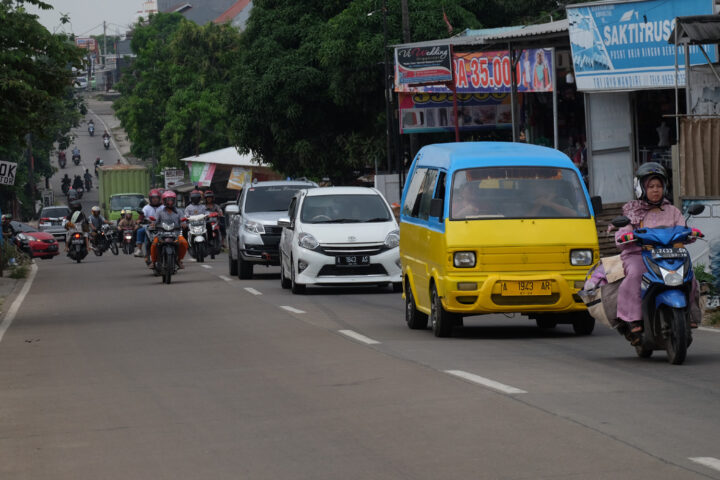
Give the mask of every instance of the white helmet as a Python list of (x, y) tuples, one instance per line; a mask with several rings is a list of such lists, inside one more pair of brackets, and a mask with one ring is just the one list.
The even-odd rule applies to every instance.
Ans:
[(93, 206), (91, 210), (93, 212), (98, 212), (99, 214), (100, 210), (100, 207), (98, 206)]

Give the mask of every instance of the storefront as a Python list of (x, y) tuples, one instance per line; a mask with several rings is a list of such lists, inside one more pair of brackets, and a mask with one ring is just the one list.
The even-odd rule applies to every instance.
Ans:
[[(677, 144), (676, 111), (683, 115), (687, 110), (685, 95), (685, 66), (706, 63), (698, 46), (690, 47), (687, 62), (683, 50), (676, 55), (676, 50), (668, 41), (677, 17), (714, 13), (714, 0), (618, 0), (607, 2), (596, 2), (567, 6), (572, 57), (578, 91), (583, 92), (585, 98), (589, 173), (591, 194), (601, 196), (604, 204), (625, 202), (633, 198), (633, 173), (640, 164), (650, 161), (661, 163), (677, 177), (677, 162), (673, 162), (672, 146)], [(714, 48), (710, 54), (717, 57)], [(680, 67), (676, 73), (676, 60)]]

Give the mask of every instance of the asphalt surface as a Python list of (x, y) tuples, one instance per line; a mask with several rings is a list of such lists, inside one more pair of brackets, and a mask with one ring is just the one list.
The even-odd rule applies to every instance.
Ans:
[(640, 359), (622, 337), (599, 325), (592, 336), (576, 337), (569, 326), (539, 331), (530, 320), (496, 315), (470, 318), (449, 339), (435, 339), (429, 331), (410, 331), (404, 324), (402, 297), (386, 288), (312, 288), (303, 296), (281, 289), (277, 268), (257, 268), (254, 280), (230, 279), (225, 254), (203, 265), (189, 261), (168, 286), (152, 275), (139, 258), (106, 254), (76, 265), (63, 255), (42, 263), (31, 288), (0, 346), (0, 479), (539, 479), (669, 479), (720, 478), (720, 472), (691, 458), (719, 459), (720, 332), (698, 330), (684, 366), (671, 366), (660, 351), (650, 359)]

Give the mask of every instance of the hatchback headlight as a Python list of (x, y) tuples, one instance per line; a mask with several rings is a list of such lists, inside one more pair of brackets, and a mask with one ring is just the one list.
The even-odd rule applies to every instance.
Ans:
[(399, 246), (399, 241), (400, 237), (399, 230), (393, 230), (387, 234), (384, 244), (386, 247), (390, 249), (395, 248)]
[(471, 251), (459, 251), (454, 253), (453, 259), (453, 263), (455, 267), (460, 268), (473, 268), (476, 264), (476, 257), (475, 252)]
[(246, 220), (243, 225), (244, 230), (250, 233), (259, 234), (264, 234), (265, 232), (264, 227), (262, 223), (250, 220)]
[(300, 233), (298, 237), (298, 245), (303, 248), (310, 250), (315, 250), (319, 246), (319, 242), (309, 233)]
[(592, 264), (593, 258), (593, 254), (592, 250), (586, 249), (581, 249), (577, 250), (571, 250), (570, 255), (570, 261), (571, 265), (576, 266), (588, 266)]

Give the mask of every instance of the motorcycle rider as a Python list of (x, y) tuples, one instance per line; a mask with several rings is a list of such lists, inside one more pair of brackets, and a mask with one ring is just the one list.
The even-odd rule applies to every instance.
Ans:
[(215, 196), (213, 191), (209, 190), (204, 192), (206, 213), (217, 213), (220, 226), (220, 244), (224, 247), (225, 231), (225, 220), (222, 209), (219, 205), (215, 204)]
[(97, 240), (98, 233), (103, 224), (111, 224), (100, 213), (101, 209), (98, 205), (92, 207), (91, 211), (91, 215), (88, 219), (88, 223), (90, 228), (91, 243), (94, 249)]
[(103, 140), (107, 138), (108, 140), (110, 137), (110, 136), (107, 130), (108, 129), (105, 129), (103, 134), (102, 136)]
[(123, 216), (119, 221), (117, 225), (118, 230), (122, 230), (121, 231), (129, 229), (133, 230), (133, 235), (138, 228), (138, 224), (132, 217), (134, 212), (130, 209), (125, 209)]
[[(82, 203), (78, 200), (72, 200), (69, 205), (71, 212), (66, 218), (65, 227), (68, 232), (66, 235), (65, 248), (66, 253), (69, 249), (70, 237), (74, 232), (80, 232), (87, 234), (89, 229), (87, 219), (82, 211)], [(84, 235), (86, 249), (89, 249), (88, 236)]]
[(12, 215), (8, 214), (2, 214), (2, 233), (3, 237), (6, 242), (8, 241), (17, 233), (11, 223)]
[[(646, 270), (641, 255), (641, 247), (635, 243), (630, 243), (634, 238), (633, 231), (640, 228), (657, 228), (679, 226), (686, 227), (686, 222), (681, 212), (666, 199), (668, 178), (665, 168), (656, 162), (649, 162), (640, 166), (635, 174), (634, 183), (636, 200), (632, 200), (623, 206), (623, 215), (630, 219), (630, 225), (620, 228), (615, 234), (615, 242), (620, 249), (625, 273), (625, 277), (619, 287), (618, 293), (617, 312), (618, 318), (628, 323), (628, 328), (631, 333), (639, 333), (643, 331), (641, 296), (641, 279)], [(693, 283), (689, 301), (691, 311), (699, 306), (698, 286), (696, 279)], [(697, 316), (691, 315), (691, 328), (697, 328)]]
[[(148, 196), (149, 200), (149, 204), (145, 205), (142, 210), (145, 219), (150, 219), (150, 217), (157, 218), (157, 212), (162, 207), (161, 200), (161, 192), (157, 189), (151, 189)], [(136, 249), (134, 253), (134, 257), (142, 257), (143, 253), (142, 249), (144, 244), (147, 244), (147, 239), (146, 235), (147, 231), (145, 226), (143, 226), (138, 229), (136, 237)], [(149, 253), (149, 245), (146, 245), (145, 259), (147, 264), (150, 264)]]
[(202, 192), (196, 189), (190, 193), (190, 205), (185, 207), (185, 216), (198, 215), (207, 213), (206, 206), (201, 203), (203, 196)]
[(92, 176), (89, 172), (89, 169), (86, 169), (84, 175), (84, 177), (86, 189), (87, 190), (89, 191), (91, 189), (92, 181)]
[(78, 147), (76, 146), (75, 146), (72, 151), (72, 153), (73, 157), (78, 156), (80, 156), (80, 151)]
[(79, 175), (75, 175), (73, 180), (72, 187), (73, 189), (77, 190), (81, 188), (84, 188), (84, 184), (82, 179)]
[[(167, 190), (162, 195), (163, 206), (158, 210), (154, 224), (169, 223), (181, 226), (181, 213), (175, 205), (176, 200), (176, 196), (175, 192)], [(178, 250), (177, 264), (180, 269), (184, 268), (182, 261), (188, 249), (188, 243), (181, 234), (178, 238), (179, 245)], [(150, 268), (153, 269), (157, 259), (157, 251), (159, 240), (156, 236), (151, 246), (151, 261)]]
[(69, 189), (72, 182), (70, 178), (67, 173), (66, 173), (62, 179), (61, 180), (61, 185), (63, 186), (67, 186), (67, 189)]

